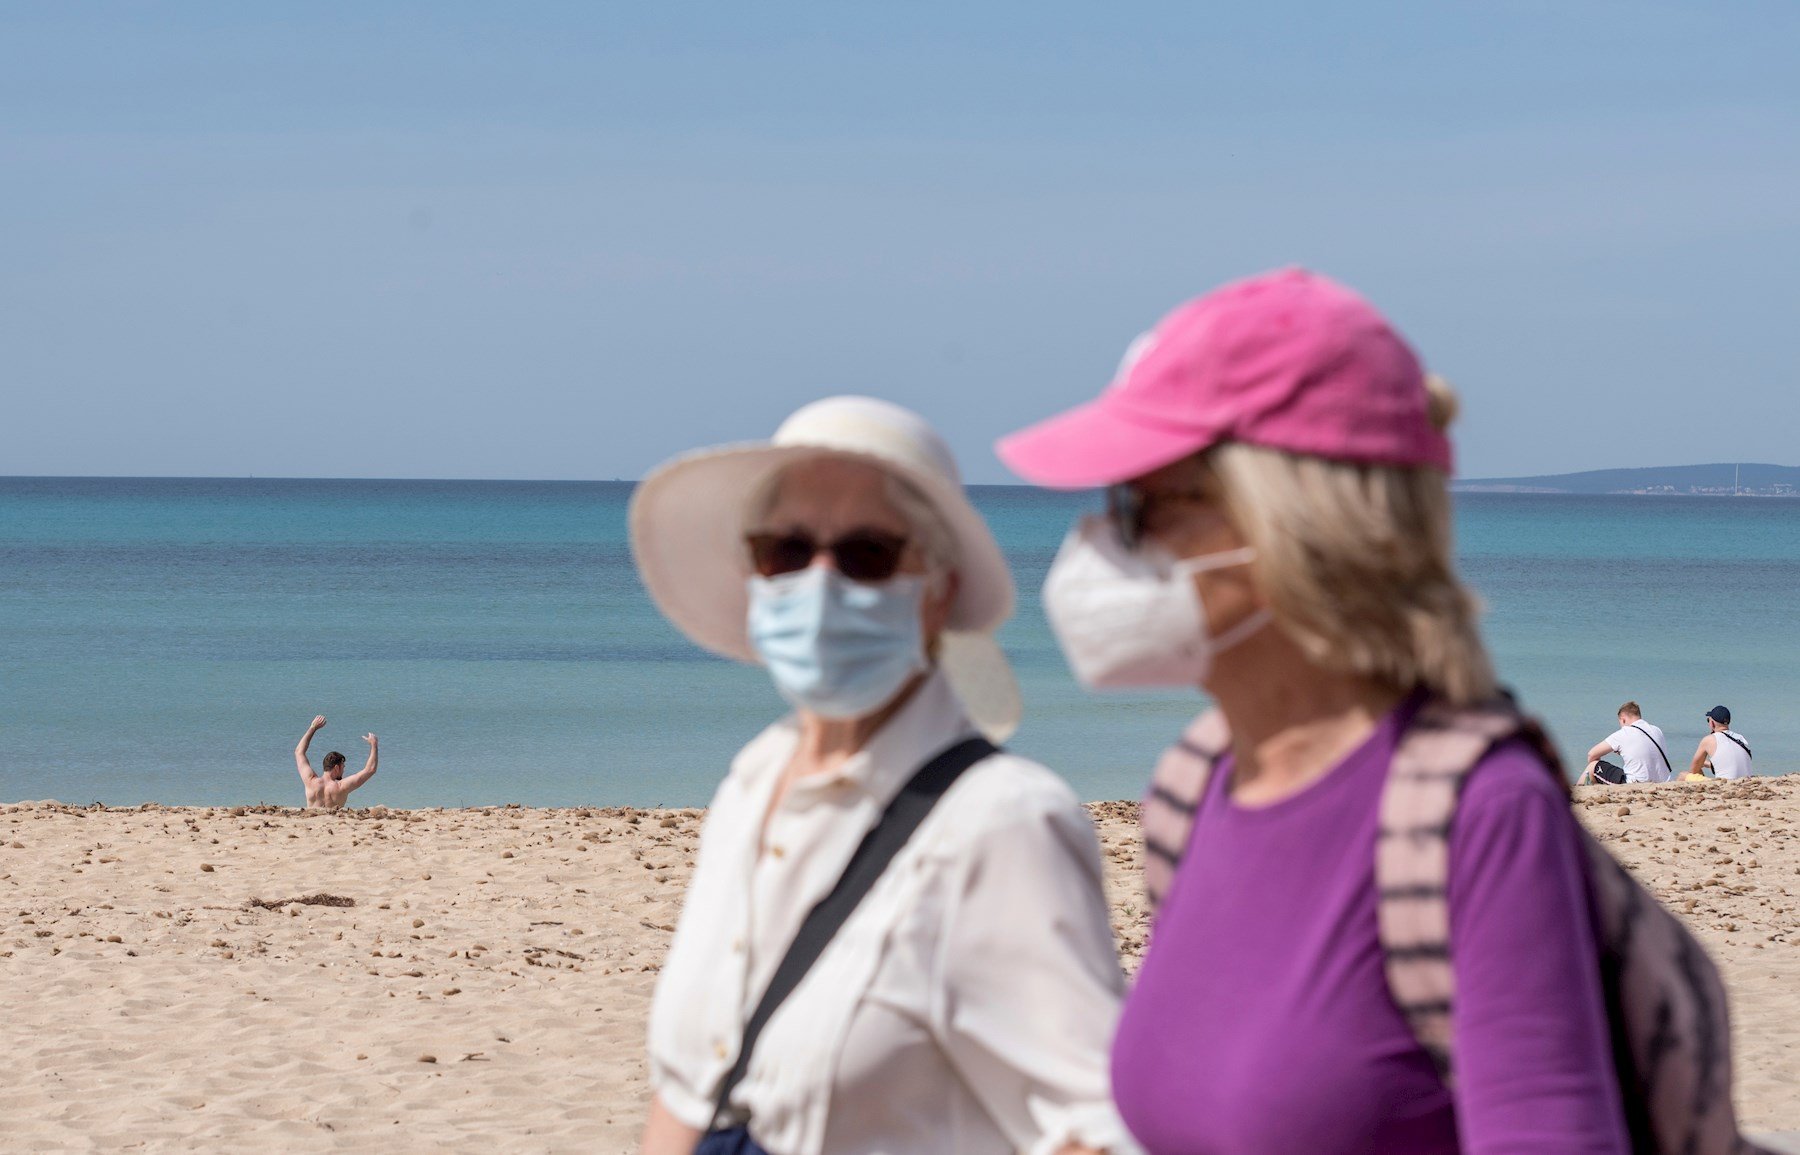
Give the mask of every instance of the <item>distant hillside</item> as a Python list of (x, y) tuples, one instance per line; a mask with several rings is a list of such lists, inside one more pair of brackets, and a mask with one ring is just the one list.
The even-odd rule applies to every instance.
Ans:
[(1571, 494), (1647, 494), (1788, 496), (1800, 498), (1800, 467), (1756, 463), (1718, 464), (1599, 470), (1574, 473), (1523, 477), (1458, 479), (1452, 486), (1457, 492), (1525, 492)]

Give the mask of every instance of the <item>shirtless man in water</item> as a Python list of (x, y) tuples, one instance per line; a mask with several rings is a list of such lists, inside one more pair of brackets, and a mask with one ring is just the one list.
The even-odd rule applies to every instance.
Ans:
[(326, 718), (322, 714), (313, 719), (294, 751), (297, 769), (303, 781), (307, 808), (339, 809), (345, 806), (351, 793), (372, 778), (376, 772), (378, 759), (378, 738), (372, 732), (362, 737), (370, 748), (367, 763), (361, 771), (347, 778), (343, 775), (345, 757), (335, 750), (325, 755), (322, 775), (315, 773), (308, 758), (308, 747), (315, 733), (326, 725)]

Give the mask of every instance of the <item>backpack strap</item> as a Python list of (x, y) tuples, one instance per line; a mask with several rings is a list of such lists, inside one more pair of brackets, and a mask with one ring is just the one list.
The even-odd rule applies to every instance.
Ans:
[(1144, 872), (1146, 889), (1152, 911), (1161, 905), (1187, 845), (1197, 811), (1214, 768), (1230, 745), (1229, 730), (1222, 713), (1215, 708), (1200, 716), (1160, 758), (1140, 812), (1140, 824), (1145, 846)]
[(1453, 1081), (1455, 984), (1450, 951), (1450, 914), (1447, 894), (1450, 832), (1460, 794), (1469, 773), (1497, 744), (1517, 737), (1524, 740), (1567, 789), (1559, 759), (1541, 727), (1504, 702), (1462, 709), (1430, 700), (1421, 706), (1398, 744), (1381, 799), (1375, 865), (1378, 929), (1390, 992), (1414, 1034), (1448, 1084)]
[(1458, 798), (1469, 771), (1494, 744), (1517, 730), (1517, 716), (1499, 712), (1457, 711), (1429, 701), (1422, 705), (1398, 744), (1381, 797), (1375, 863), (1378, 926), (1389, 990), (1414, 1034), (1448, 1083), (1452, 1073), (1454, 978), (1449, 952), (1450, 922), (1447, 892), (1450, 829)]

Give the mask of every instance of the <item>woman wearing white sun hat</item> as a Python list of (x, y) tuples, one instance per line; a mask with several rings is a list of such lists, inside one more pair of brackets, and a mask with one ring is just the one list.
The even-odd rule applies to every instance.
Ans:
[(769, 440), (680, 456), (645, 479), (631, 503), (631, 540), (642, 578), (661, 611), (701, 647), (764, 667), (794, 709), (739, 753), (711, 805), (683, 912), (659, 981), (648, 1032), (653, 1099), (644, 1153), (1073, 1152), (1132, 1149), (1110, 1101), (1106, 1053), (1122, 988), (1104, 900), (1096, 834), (1070, 789), (1045, 768), (989, 746), (1011, 734), (1020, 714), (1016, 683), (992, 635), (1012, 611), (1013, 583), (991, 533), (964, 493), (948, 448), (919, 416), (879, 400), (841, 396), (803, 407)]

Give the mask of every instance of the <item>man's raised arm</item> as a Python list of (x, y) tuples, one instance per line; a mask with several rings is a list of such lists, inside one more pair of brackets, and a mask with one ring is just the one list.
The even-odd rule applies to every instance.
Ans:
[(297, 769), (304, 782), (310, 783), (316, 776), (308, 757), (308, 750), (310, 742), (317, 731), (326, 725), (326, 716), (320, 715), (314, 718), (298, 743), (294, 752)]
[(376, 772), (378, 761), (378, 738), (374, 733), (363, 735), (370, 748), (369, 755), (364, 768), (357, 773), (344, 779), (343, 784), (346, 793), (355, 790), (372, 778)]

